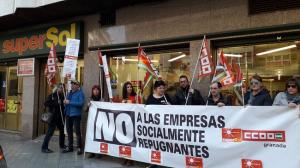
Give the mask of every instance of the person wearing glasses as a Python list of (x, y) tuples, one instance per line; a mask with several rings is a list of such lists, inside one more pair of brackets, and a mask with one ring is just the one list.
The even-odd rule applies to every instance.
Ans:
[(210, 95), (207, 100), (207, 105), (211, 105), (221, 107), (227, 105), (225, 106), (229, 105), (229, 106), (231, 105), (230, 101), (228, 101), (226, 96), (221, 93), (222, 84), (219, 82), (213, 82), (210, 87)]
[(170, 105), (172, 104), (171, 100), (167, 94), (165, 94), (165, 87), (166, 85), (164, 81), (160, 80), (159, 80), (154, 83), (154, 90), (153, 94), (152, 94), (147, 98), (146, 105)]
[(273, 105), (282, 106), (296, 107), (299, 103), (300, 105), (300, 92), (299, 94), (300, 88), (300, 84), (299, 80), (294, 78), (291, 78), (286, 81), (286, 90), (285, 92), (281, 92), (277, 94), (274, 100)]
[[(205, 103), (202, 97), (200, 92), (198, 90), (190, 88), (189, 81), (187, 77), (188, 76), (182, 75), (179, 78), (179, 82), (180, 86), (177, 90), (175, 95), (174, 102), (175, 105), (204, 105)], [(185, 100), (188, 99), (187, 101)]]
[(262, 83), (262, 79), (259, 75), (255, 74), (256, 75), (252, 76), (250, 83), (250, 91), (249, 91), (245, 94), (244, 99), (246, 105), (255, 106), (272, 106), (273, 102), (271, 97), (268, 91), (264, 88)]

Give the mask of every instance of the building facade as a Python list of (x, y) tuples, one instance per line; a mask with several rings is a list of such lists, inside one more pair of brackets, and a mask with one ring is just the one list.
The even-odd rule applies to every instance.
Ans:
[[(113, 16), (96, 12), (86, 15), (74, 16), (32, 25), (25, 28), (18, 27), (14, 29), (2, 31), (0, 39), (1, 50), (0, 57), (1, 65), (0, 69), (1, 99), (3, 105), (0, 109), (0, 129), (21, 133), (24, 137), (33, 138), (45, 133), (45, 125), (39, 121), (39, 117), (43, 110), (43, 101), (50, 90), (47, 85), (44, 75), (44, 69), (49, 51), (47, 42), (56, 40), (58, 53), (61, 63), (64, 54), (65, 38), (71, 36), (81, 40), (81, 46), (77, 77), (81, 81), (86, 98), (90, 96), (92, 86), (104, 80), (98, 65), (98, 49), (109, 57), (109, 64), (111, 71), (112, 85), (114, 101), (121, 101), (123, 84), (127, 81), (131, 81), (135, 87), (141, 87), (145, 100), (152, 90), (152, 83), (143, 88), (145, 72), (137, 68), (137, 47), (141, 46), (152, 60), (162, 77), (168, 83), (168, 93), (173, 94), (177, 86), (179, 76), (184, 74), (191, 78), (204, 34), (209, 41), (209, 45), (215, 62), (217, 58), (217, 53), (221, 50), (228, 55), (227, 59), (231, 62), (235, 61), (239, 63), (242, 69), (246, 83), (252, 75), (257, 73), (263, 77), (265, 86), (274, 97), (277, 92), (285, 89), (285, 80), (291, 77), (299, 77), (300, 53), (298, 40), (300, 39), (300, 8), (278, 8), (267, 11), (256, 11), (248, 0), (228, 0), (224, 1), (208, 0), (169, 0), (149, 2), (117, 8), (109, 12)], [(35, 71), (34, 76), (26, 77), (16, 77), (17, 59), (35, 57)], [(194, 80), (193, 87), (199, 89), (203, 97), (207, 96), (211, 76)], [(39, 51), (38, 41), (40, 33), (46, 37), (40, 42), (44, 49)], [(264, 52), (280, 48), (280, 51), (273, 52), (265, 54)], [(112, 20), (108, 24), (103, 21), (108, 18)], [(232, 89), (228, 88), (223, 90), (230, 93)], [(105, 96), (107, 97), (105, 86), (103, 86)]]

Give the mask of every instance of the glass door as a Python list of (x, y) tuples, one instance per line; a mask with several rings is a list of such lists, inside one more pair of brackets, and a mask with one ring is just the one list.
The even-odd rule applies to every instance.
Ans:
[(5, 121), (4, 122), (5, 117), (6, 101), (6, 76), (7, 72), (6, 71), (6, 67), (0, 67), (0, 129), (4, 129)]
[(20, 114), (21, 108), (22, 86), (22, 81), (21, 79), (17, 77), (17, 67), (8, 67), (7, 84), (7, 91), (6, 108), (4, 129), (10, 130), (21, 131), (21, 118)]

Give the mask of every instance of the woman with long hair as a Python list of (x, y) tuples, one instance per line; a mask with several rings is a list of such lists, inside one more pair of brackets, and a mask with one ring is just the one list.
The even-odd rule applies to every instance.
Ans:
[(132, 84), (129, 82), (125, 82), (123, 86), (122, 95), (123, 98), (122, 103), (139, 103), (140, 105), (141, 101), (141, 97), (137, 95), (133, 88)]

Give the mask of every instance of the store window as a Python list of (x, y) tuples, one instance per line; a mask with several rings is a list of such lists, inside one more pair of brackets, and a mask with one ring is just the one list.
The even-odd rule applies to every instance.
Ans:
[(219, 48), (218, 51), (224, 50), (223, 51), (226, 57), (227, 54), (227, 59), (231, 64), (234, 60), (240, 64), (242, 70), (245, 83), (248, 84), (249, 80), (252, 75), (256, 74), (260, 75), (263, 79), (264, 84), (265, 88), (269, 91), (273, 99), (279, 91), (285, 91), (285, 81), (292, 77), (300, 77), (300, 49), (297, 41), (291, 41), (289, 42), (271, 43), (265, 44), (261, 44), (246, 46), (236, 46), (223, 48)]
[[(122, 87), (125, 82), (130, 81), (133, 85), (135, 92), (139, 86), (140, 90), (141, 88), (143, 103), (152, 92), (155, 79), (150, 81), (144, 88), (145, 83), (144, 80), (146, 73), (146, 71), (142, 69), (138, 69), (137, 62), (137, 54), (134, 54), (125, 56), (120, 55), (115, 57), (110, 57), (109, 66), (111, 69), (111, 74), (113, 94), (113, 98), (115, 102), (122, 102)], [(190, 60), (189, 49), (180, 51), (172, 52), (148, 53), (146, 49), (145, 51), (151, 60), (156, 68), (159, 72), (159, 74), (166, 83), (167, 85), (167, 93), (171, 96), (175, 94), (176, 88), (179, 85), (178, 80), (180, 75), (185, 75), (190, 76), (190, 70), (191, 64)]]

